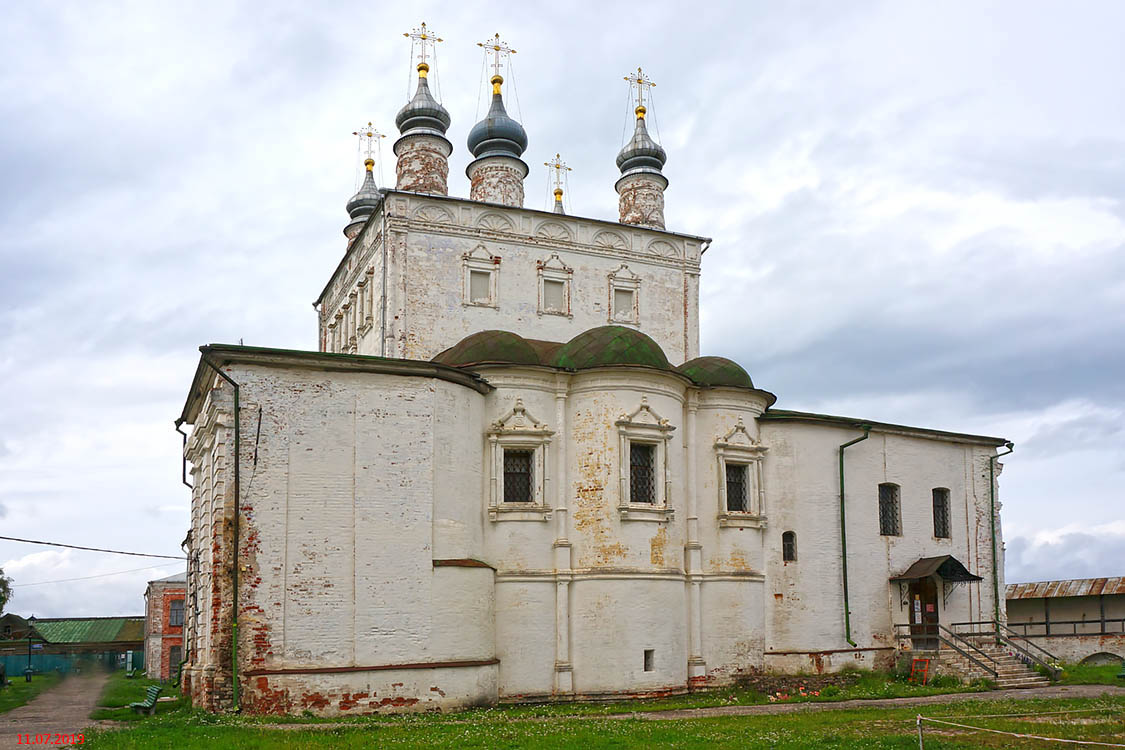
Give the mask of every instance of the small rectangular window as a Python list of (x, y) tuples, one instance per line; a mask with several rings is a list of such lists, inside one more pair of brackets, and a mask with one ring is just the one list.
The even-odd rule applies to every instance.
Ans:
[(630, 289), (613, 289), (613, 318), (617, 320), (630, 321), (634, 319), (634, 298), (635, 292)]
[(951, 538), (950, 504), (950, 493), (948, 489), (942, 488), (936, 488), (932, 489), (933, 507), (934, 537), (939, 538)]
[(566, 294), (566, 282), (557, 280), (545, 280), (543, 282), (543, 311), (567, 313)]
[(643, 670), (646, 672), (654, 671), (654, 649), (645, 649), (643, 652)]
[(169, 627), (183, 627), (184, 604), (184, 600), (180, 599), (170, 601), (169, 618)]
[(747, 466), (742, 464), (725, 463), (726, 475), (726, 494), (727, 510), (733, 512), (745, 512), (749, 510), (747, 503), (747, 489), (746, 484)]
[(470, 302), (477, 304), (487, 304), (491, 303), (491, 273), (487, 271), (469, 270)]
[(656, 499), (655, 472), (655, 446), (651, 444), (638, 443), (632, 442), (630, 446), (630, 503), (655, 503)]
[(533, 503), (532, 486), (532, 465), (533, 451), (527, 450), (504, 450), (504, 503)]
[(879, 484), (879, 513), (880, 535), (897, 536), (901, 535), (900, 496), (900, 489), (898, 485), (889, 483)]

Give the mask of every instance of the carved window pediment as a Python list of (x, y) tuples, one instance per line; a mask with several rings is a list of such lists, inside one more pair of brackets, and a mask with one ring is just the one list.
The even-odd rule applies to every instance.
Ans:
[(671, 495), (671, 474), (668, 464), (669, 446), (674, 427), (648, 404), (647, 397), (642, 397), (640, 405), (630, 413), (623, 414), (615, 423), (619, 433), (619, 514), (622, 520), (637, 520), (666, 522), (672, 519), (674, 511), (669, 502)]
[(762, 460), (768, 449), (750, 434), (740, 416), (734, 427), (717, 439), (714, 445), (716, 459), (718, 494), (718, 518), (720, 527), (765, 528), (767, 521), (763, 483)]
[[(550, 443), (554, 432), (528, 412), (521, 399), (517, 398), (511, 410), (490, 424), (486, 434), (489, 444), (489, 480), (488, 513), (490, 521), (547, 521), (551, 516), (551, 510), (547, 502), (547, 493), (549, 485)], [(512, 466), (514, 458), (519, 458), (521, 487), (519, 493), (526, 493), (527, 502), (511, 501), (514, 493), (505, 487), (505, 481), (514, 478)]]

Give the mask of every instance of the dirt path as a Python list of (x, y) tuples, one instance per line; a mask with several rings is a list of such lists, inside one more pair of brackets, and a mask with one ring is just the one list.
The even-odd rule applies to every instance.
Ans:
[(18, 734), (31, 734), (34, 743), (36, 734), (71, 734), (79, 732), (94, 723), (88, 717), (96, 705), (109, 673), (96, 671), (84, 675), (67, 677), (55, 687), (39, 695), (27, 704), (0, 715), (0, 750), (19, 747)]

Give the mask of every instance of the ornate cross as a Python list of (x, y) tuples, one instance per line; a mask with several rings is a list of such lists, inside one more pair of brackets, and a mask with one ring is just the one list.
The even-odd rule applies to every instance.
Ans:
[(374, 127), (372, 122), (368, 122), (365, 127), (361, 127), (357, 131), (353, 131), (353, 135), (358, 136), (360, 147), (366, 159), (373, 159), (380, 139), (385, 138), (385, 136), (377, 131)]
[(636, 73), (624, 77), (633, 92), (636, 99), (636, 108), (642, 111), (637, 114), (643, 114), (645, 103), (645, 93), (646, 89), (654, 87), (655, 83), (643, 73), (642, 67), (638, 67)]
[(404, 36), (410, 38), (412, 42), (412, 57), (414, 51), (415, 45), (420, 45), (419, 60), (420, 64), (427, 64), (428, 51), (432, 52), (437, 42), (443, 42), (442, 38), (436, 36), (432, 31), (428, 29), (426, 23), (422, 22), (420, 27), (414, 29), (410, 32), (404, 33)]
[(509, 45), (501, 40), (497, 32), (493, 38), (482, 43), (478, 43), (478, 46), (485, 50), (486, 55), (491, 54), (493, 58), (492, 64), (494, 76), (500, 75), (500, 69), (503, 61), (509, 56), (516, 53)]
[(552, 177), (555, 190), (561, 192), (566, 172), (573, 171), (561, 158), (560, 154), (557, 153), (555, 157), (550, 161), (543, 164), (549, 167), (553, 173)]

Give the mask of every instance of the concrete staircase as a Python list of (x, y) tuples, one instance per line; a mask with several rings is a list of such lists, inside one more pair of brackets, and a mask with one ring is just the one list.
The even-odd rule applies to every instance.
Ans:
[(994, 643), (979, 643), (978, 648), (992, 660), (982, 658), (978, 652), (969, 649), (965, 650), (982, 663), (997, 670), (999, 676), (995, 677), (953, 649), (944, 647), (939, 651), (938, 671), (955, 674), (968, 681), (982, 677), (996, 681), (1000, 689), (1042, 687), (1050, 685), (1050, 680), (1022, 661), (1016, 652)]

